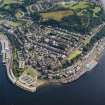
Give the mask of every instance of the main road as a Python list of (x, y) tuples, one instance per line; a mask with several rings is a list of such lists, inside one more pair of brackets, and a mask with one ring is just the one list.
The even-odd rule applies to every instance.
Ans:
[[(2, 47), (2, 50), (1, 50), (2, 56), (4, 52), (6, 52), (6, 54), (8, 59), (6, 60), (5, 64), (7, 69), (7, 75), (8, 77), (14, 85), (16, 83), (16, 79), (12, 71), (12, 69), (11, 69), (12, 67), (11, 67), (12, 66), (12, 48), (11, 45), (7, 37), (4, 34), (1, 33), (0, 35), (0, 42)], [(3, 59), (5, 59), (4, 57)], [(3, 52), (3, 51), (5, 51)]]

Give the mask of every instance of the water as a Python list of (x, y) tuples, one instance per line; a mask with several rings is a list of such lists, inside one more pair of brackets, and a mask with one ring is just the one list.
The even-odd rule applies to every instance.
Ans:
[(11, 84), (11, 83), (8, 79), (6, 74), (6, 70), (5, 66), (3, 66), (0, 62), (0, 105), (105, 105), (105, 55), (95, 69), (83, 76), (78, 80), (70, 84), (63, 86), (50, 86), (44, 87), (41, 89), (40, 89), (35, 93), (29, 93), (18, 88)]

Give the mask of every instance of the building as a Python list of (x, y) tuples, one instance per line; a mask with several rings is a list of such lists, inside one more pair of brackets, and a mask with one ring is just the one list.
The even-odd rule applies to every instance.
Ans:
[(24, 69), (25, 67), (25, 60), (23, 56), (22, 51), (18, 51), (18, 59), (19, 69)]

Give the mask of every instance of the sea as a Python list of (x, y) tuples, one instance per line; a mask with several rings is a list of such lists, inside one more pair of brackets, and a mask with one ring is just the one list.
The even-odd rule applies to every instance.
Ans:
[(99, 62), (99, 64), (92, 70), (88, 72), (77, 80), (71, 83), (65, 84), (66, 85), (54, 86), (55, 85), (46, 86), (42, 87), (37, 90), (37, 92), (33, 93), (28, 92), (21, 89), (16, 86), (13, 85), (8, 78), (6, 72), (6, 67), (2, 63), (0, 59), (0, 105), (105, 105), (105, 53), (104, 55)]

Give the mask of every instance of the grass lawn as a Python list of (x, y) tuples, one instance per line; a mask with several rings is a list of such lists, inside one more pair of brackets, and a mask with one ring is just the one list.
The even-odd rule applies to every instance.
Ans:
[(33, 78), (35, 78), (37, 75), (36, 69), (35, 71), (32, 67), (27, 66), (25, 69), (24, 73), (32, 77)]
[(81, 1), (80, 2), (71, 7), (71, 9), (78, 10), (78, 9), (82, 9), (89, 8), (90, 7), (90, 3)]
[(98, 15), (95, 15), (101, 11), (101, 7), (99, 6), (95, 6), (94, 3), (92, 3), (84, 1), (79, 1), (81, 2), (71, 2), (63, 3), (61, 2), (56, 4), (56, 6), (61, 7), (63, 7), (65, 9), (71, 9), (75, 11), (79, 11), (83, 10), (90, 9), (93, 11), (93, 16), (95, 17)]
[(24, 12), (23, 12), (20, 10), (18, 10), (15, 15), (17, 18), (20, 18), (24, 16)]
[(94, 17), (97, 17), (97, 12), (98, 14), (101, 10), (101, 8), (97, 6), (97, 8), (96, 6), (93, 10), (94, 13), (93, 14)]
[(3, 4), (10, 4), (15, 3), (19, 3), (23, 0), (3, 0)]
[(61, 21), (64, 17), (69, 16), (74, 14), (75, 13), (71, 10), (63, 10), (61, 11), (57, 11), (51, 12), (41, 13), (41, 15), (44, 21), (45, 20), (52, 19), (57, 21)]
[(13, 50), (13, 59), (16, 60), (17, 60), (17, 49), (15, 47)]
[[(54, 7), (53, 8), (57, 11), (50, 11), (42, 13), (40, 13), (41, 16), (43, 20), (47, 20), (52, 19), (53, 20), (60, 21), (65, 17), (74, 15), (74, 13), (77, 13), (78, 16), (78, 13), (81, 17), (83, 15), (84, 16), (88, 16), (90, 14), (91, 15), (92, 13), (93, 17), (99, 16), (97, 14), (101, 11), (101, 7), (99, 6), (97, 6), (93, 3), (88, 2), (84, 1), (79, 1), (81, 2), (62, 2), (56, 3)], [(59, 10), (63, 8), (64, 8), (64, 10)], [(88, 11), (88, 9), (90, 10), (92, 11)], [(86, 12), (83, 12), (84, 11)]]
[(78, 56), (82, 53), (80, 50), (76, 50), (72, 52), (67, 56), (66, 60), (67, 59), (68, 60), (72, 60)]
[(63, 7), (67, 9), (74, 9), (72, 10), (84, 9), (89, 8), (91, 5), (91, 3), (83, 1), (79, 1), (81, 2), (74, 2), (60, 3), (56, 4), (61, 7)]
[(21, 26), (21, 25), (25, 24), (25, 21), (21, 20), (17, 20), (15, 21), (8, 21), (8, 24), (13, 27)]
[(17, 22), (9, 21), (9, 24), (14, 27), (21, 25), (21, 24)]

